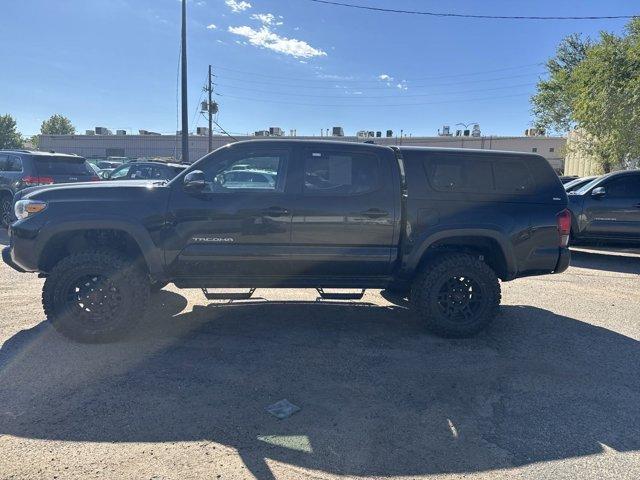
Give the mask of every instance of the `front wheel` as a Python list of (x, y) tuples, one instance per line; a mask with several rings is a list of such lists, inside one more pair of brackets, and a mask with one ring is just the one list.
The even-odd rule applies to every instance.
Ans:
[(413, 282), (411, 294), (411, 302), (414, 309), (424, 322), (430, 331), (444, 337), (466, 337), (471, 336), (486, 328), (497, 314), (501, 298), (499, 281), (494, 271), (484, 262), (469, 254), (447, 254), (426, 265)]
[(43, 306), (46, 316), (56, 329), (68, 338), (85, 343), (100, 343), (114, 341), (120, 338), (133, 328), (144, 312), (149, 298), (149, 281), (144, 272), (135, 266), (134, 262), (113, 252), (97, 250), (70, 255), (59, 262), (51, 271), (45, 282), (43, 290)]

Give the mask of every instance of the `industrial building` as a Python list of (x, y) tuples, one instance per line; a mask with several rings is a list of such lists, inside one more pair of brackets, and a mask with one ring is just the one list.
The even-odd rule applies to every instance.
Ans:
[[(179, 161), (181, 153), (181, 135), (97, 135), (40, 135), (40, 150), (76, 154), (89, 158), (121, 157), (138, 158), (165, 158)], [(360, 136), (296, 136), (297, 139), (334, 140), (357, 142), (368, 141), (383, 145), (406, 145), (454, 148), (487, 149), (536, 153), (546, 158), (555, 170), (562, 171), (564, 164), (564, 155), (566, 139), (562, 137), (538, 136), (445, 136), (419, 137), (413, 136), (364, 138)], [(208, 137), (203, 135), (189, 135), (190, 160), (194, 161), (207, 154), (208, 144)], [(227, 136), (213, 135), (213, 149), (215, 149), (236, 140)], [(270, 136), (234, 136), (238, 141), (245, 140), (270, 138)], [(273, 138), (283, 138), (281, 135)]]

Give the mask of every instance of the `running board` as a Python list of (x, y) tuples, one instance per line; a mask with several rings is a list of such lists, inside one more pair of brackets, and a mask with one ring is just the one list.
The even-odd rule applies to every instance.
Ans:
[(245, 300), (250, 299), (253, 295), (256, 289), (254, 288), (249, 289), (249, 291), (241, 292), (212, 292), (206, 288), (202, 288), (202, 292), (207, 300)]
[(359, 293), (351, 292), (327, 292), (322, 288), (316, 288), (317, 291), (321, 298), (329, 300), (361, 300), (365, 292), (365, 289), (362, 289)]

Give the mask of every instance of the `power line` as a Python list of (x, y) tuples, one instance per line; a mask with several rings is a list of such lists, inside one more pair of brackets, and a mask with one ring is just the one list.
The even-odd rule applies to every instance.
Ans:
[[(534, 75), (542, 75), (547, 72), (533, 72), (528, 73), (488, 78), (475, 79), (452, 82), (437, 83), (426, 85), (416, 85), (408, 84), (412, 89), (421, 88), (430, 88), (440, 86), (447, 86), (486, 82), (492, 82), (509, 79), (517, 78), (530, 77)], [(226, 79), (244, 83), (270, 85), (274, 85), (284, 87), (312, 89), (318, 89), (323, 90), (339, 88), (340, 85), (323, 86), (317, 85), (305, 85), (259, 80), (236, 77), (223, 77)], [(359, 90), (389, 90), (397, 80), (387, 85), (356, 87), (350, 87)], [(409, 78), (406, 82), (413, 82)]]
[(630, 19), (640, 17), (640, 15), (625, 15), (603, 16), (519, 16), (487, 15), (463, 14), (406, 10), (367, 6), (327, 0), (309, 0), (313, 2), (328, 5), (388, 13), (408, 14), (437, 17), (464, 18), (477, 19), (508, 20), (595, 20), (618, 19)]
[(391, 107), (407, 107), (431, 105), (467, 102), (490, 100), (519, 97), (529, 96), (529, 93), (523, 93), (500, 96), (494, 96), (478, 98), (472, 98), (453, 100), (448, 100), (433, 102), (420, 102), (393, 104), (380, 104), (376, 103), (366, 104), (352, 104), (348, 105), (342, 104), (322, 104), (295, 102), (272, 100), (261, 98), (244, 97), (231, 95), (223, 95), (223, 97), (243, 100), (286, 105), (291, 105), (317, 107), (346, 107), (350, 108), (359, 107), (374, 107), (378, 108)]
[(236, 141), (238, 141), (238, 139), (229, 133), (222, 127), (221, 127), (217, 121), (213, 121), (212, 119), (212, 121), (220, 130), (223, 133)]
[[(309, 82), (332, 82), (375, 83), (380, 83), (381, 79), (372, 79), (362, 80), (351, 78), (296, 78), (288, 76), (284, 76), (270, 75), (258, 72), (252, 72), (244, 70), (240, 70), (224, 67), (216, 66), (216, 70), (222, 70), (245, 75), (257, 76), (266, 78), (281, 79), (292, 81)], [(432, 80), (480, 75), (488, 73), (494, 73), (512, 70), (517, 70), (534, 66), (538, 67), (544, 65), (544, 62), (536, 62), (527, 64), (500, 68), (496, 69), (471, 72), (450, 74), (413, 78), (412, 81)]]
[[(482, 89), (458, 90), (443, 93), (409, 94), (403, 93), (399, 95), (363, 95), (352, 93), (349, 95), (326, 95), (304, 94), (284, 92), (276, 92), (272, 90), (259, 89), (240, 87), (235, 85), (217, 84), (219, 87), (223, 87), (258, 93), (263, 93), (273, 95), (280, 95), (296, 97), (323, 98), (330, 98), (354, 100), (369, 99), (396, 99), (420, 97), (441, 96), (451, 93), (470, 93), (490, 91), (503, 90), (527, 86), (527, 87), (536, 85), (536, 83), (525, 83)], [(226, 96), (222, 94), (220, 96)]]

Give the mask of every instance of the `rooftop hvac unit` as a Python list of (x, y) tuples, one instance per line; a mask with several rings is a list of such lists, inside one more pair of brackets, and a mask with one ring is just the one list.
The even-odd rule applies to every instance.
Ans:
[(363, 130), (359, 131), (358, 131), (356, 135), (359, 138), (366, 138), (368, 134), (368, 132)]
[(95, 131), (93, 130), (86, 130), (85, 133), (85, 135), (95, 135)]
[(473, 127), (471, 135), (474, 137), (479, 137), (481, 136), (481, 132), (479, 124), (474, 124)]
[(112, 135), (112, 131), (105, 127), (95, 127), (95, 134), (98, 135)]
[(386, 137), (389, 138), (393, 137), (393, 131), (389, 129), (389, 130), (386, 131)]
[(382, 132), (381, 131), (377, 131), (376, 133), (376, 137), (379, 138), (383, 137), (382, 136)]
[(204, 136), (208, 135), (209, 131), (210, 130), (206, 127), (197, 127), (196, 131), (196, 135), (204, 135)]
[(438, 136), (451, 136), (450, 127), (451, 126), (445, 125), (442, 128), (442, 132), (438, 134), (440, 135)]
[(462, 131), (458, 129), (459, 130), (456, 130), (455, 136), (457, 137), (462, 136)]
[(373, 131), (368, 131), (368, 135), (366, 135), (370, 138), (374, 138), (375, 136), (375, 132)]
[[(160, 135), (160, 133), (150, 131), (142, 129), (139, 130), (139, 135)], [(180, 133), (181, 135), (181, 132)]]
[(127, 134), (126, 130), (121, 129), (117, 129), (119, 130), (116, 130), (116, 135), (118, 135), (123, 136)]
[(469, 129), (465, 129), (463, 132), (463, 135), (467, 137), (470, 136), (470, 131)]
[(254, 136), (269, 136), (269, 131), (265, 130), (261, 130), (259, 131), (255, 131)]
[(282, 136), (284, 132), (283, 131), (280, 127), (270, 127), (269, 130), (269, 135), (276, 136)]
[(344, 131), (342, 127), (333, 127), (332, 130), (332, 134), (333, 136), (342, 137), (344, 136)]

